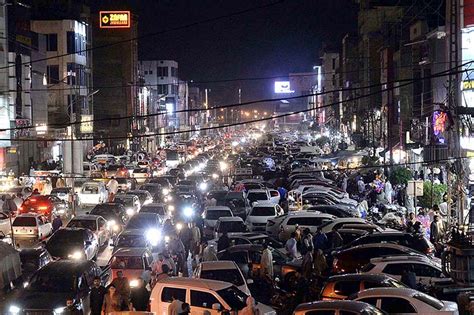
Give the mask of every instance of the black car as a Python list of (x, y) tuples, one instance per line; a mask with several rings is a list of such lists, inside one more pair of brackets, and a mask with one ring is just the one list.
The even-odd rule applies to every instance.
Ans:
[(99, 245), (95, 236), (91, 230), (84, 228), (63, 228), (56, 231), (47, 241), (45, 245), (46, 250), (55, 258), (81, 260), (90, 260), (96, 258), (99, 250)]
[(154, 203), (155, 202), (159, 201), (162, 199), (163, 193), (163, 189), (160, 184), (147, 183), (139, 187), (139, 190), (143, 190), (147, 191), (152, 195)]
[[(263, 245), (246, 244), (244, 245), (238, 245), (232, 246), (218, 253), (217, 256), (219, 260), (227, 260), (234, 261), (242, 272), (245, 278), (247, 278), (257, 274), (260, 268), (260, 263), (263, 250)], [(302, 260), (300, 259), (292, 261), (285, 253), (277, 249), (269, 247), (272, 253), (274, 263), (273, 264), (274, 274), (282, 280), (285, 285), (293, 282), (301, 270)]]
[(325, 213), (333, 215), (340, 218), (349, 217), (354, 217), (356, 213), (356, 209), (355, 208), (343, 205), (325, 205), (319, 204), (321, 205), (316, 205), (312, 206), (307, 209), (309, 211), (318, 211), (322, 213)]
[(22, 275), (24, 280), (28, 280), (31, 275), (35, 272), (48, 264), (53, 260), (51, 256), (45, 248), (39, 247), (37, 248), (25, 248), (20, 251), (20, 259), (21, 263)]
[(142, 213), (140, 212), (132, 217), (127, 224), (125, 228), (126, 230), (133, 229), (138, 229), (144, 231), (148, 230), (149, 229), (158, 229), (161, 225), (160, 219), (158, 215), (154, 213)]
[(31, 278), (28, 286), (20, 291), (18, 295), (9, 302), (6, 310), (13, 314), (61, 314), (65, 310), (67, 301), (72, 300), (77, 310), (82, 310), (82, 314), (89, 314), (89, 296), (94, 277), (100, 277), (103, 284), (107, 283), (110, 276), (110, 272), (101, 270), (94, 262), (90, 261), (61, 260), (52, 262), (36, 272)]
[(346, 246), (349, 247), (353, 247), (359, 245), (375, 243), (391, 243), (401, 245), (415, 250), (422, 253), (429, 254), (434, 254), (434, 246), (424, 235), (411, 233), (401, 232), (395, 231), (393, 232), (386, 232), (370, 233), (363, 236), (355, 240)]
[(99, 204), (94, 207), (88, 214), (97, 215), (104, 217), (108, 221), (114, 220), (116, 224), (124, 225), (128, 218), (124, 205), (120, 203), (102, 203), (104, 204)]

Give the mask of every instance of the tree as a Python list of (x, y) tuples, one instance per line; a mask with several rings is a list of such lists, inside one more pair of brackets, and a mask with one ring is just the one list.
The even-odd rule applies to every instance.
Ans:
[(410, 170), (404, 167), (397, 167), (393, 169), (392, 170), (389, 179), (392, 184), (395, 185), (400, 185), (402, 184), (407, 185), (408, 180), (412, 180), (412, 174)]
[(419, 206), (426, 208), (431, 208), (435, 205), (439, 205), (443, 201), (443, 197), (447, 190), (447, 184), (434, 184), (430, 181), (425, 181), (423, 187), (423, 196), (419, 197)]

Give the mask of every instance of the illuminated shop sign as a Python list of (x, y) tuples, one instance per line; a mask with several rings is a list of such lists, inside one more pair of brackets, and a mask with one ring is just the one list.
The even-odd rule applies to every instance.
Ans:
[(130, 11), (100, 11), (100, 28), (130, 28), (130, 24), (131, 20), (130, 15)]

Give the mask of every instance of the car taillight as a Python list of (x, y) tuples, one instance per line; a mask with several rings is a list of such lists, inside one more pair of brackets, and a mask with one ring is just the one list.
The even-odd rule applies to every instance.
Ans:
[(38, 210), (46, 210), (49, 208), (46, 206), (40, 206), (39, 205)]

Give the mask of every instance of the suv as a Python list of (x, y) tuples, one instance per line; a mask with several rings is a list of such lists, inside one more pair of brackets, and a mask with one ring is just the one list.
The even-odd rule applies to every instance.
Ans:
[(399, 256), (373, 258), (362, 270), (364, 272), (370, 274), (376, 274), (383, 273), (389, 275), (398, 280), (400, 280), (404, 271), (413, 271), (416, 275), (417, 282), (424, 284), (428, 284), (447, 280), (442, 271), (441, 264), (431, 258), (422, 256), (403, 255)]
[(246, 227), (244, 221), (239, 217), (223, 217), (219, 218), (214, 229), (214, 238), (218, 238), (225, 232), (229, 233), (234, 232), (246, 232)]
[(216, 225), (218, 220), (223, 217), (233, 217), (233, 214), (230, 208), (225, 206), (209, 206), (211, 207), (206, 207), (202, 215), (204, 227), (203, 225), (203, 231), (204, 237), (212, 237), (214, 229)]
[(28, 285), (20, 291), (7, 307), (7, 314), (61, 314), (66, 308), (66, 300), (72, 300), (76, 309), (82, 310), (84, 314), (89, 314), (90, 310), (89, 300), (91, 288), (94, 277), (99, 276), (103, 285), (109, 281), (110, 271), (102, 271), (93, 261), (59, 260), (50, 263), (37, 271), (31, 278)]
[(266, 225), (268, 220), (284, 214), (283, 209), (277, 204), (269, 202), (259, 202), (253, 206), (246, 219), (245, 222), (250, 232), (251, 231), (265, 231)]

